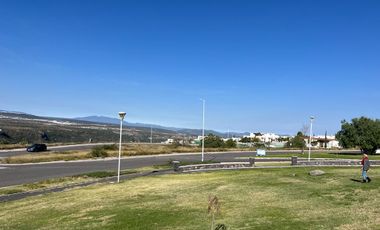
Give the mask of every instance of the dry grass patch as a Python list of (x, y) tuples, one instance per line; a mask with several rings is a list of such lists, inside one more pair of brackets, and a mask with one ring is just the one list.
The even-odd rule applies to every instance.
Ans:
[(191, 174), (167, 175), (134, 179), (118, 184), (98, 185), (40, 197), (35, 197), (13, 202), (4, 203), (0, 213), (0, 228), (5, 229), (25, 228), (42, 229), (202, 229), (209, 229), (210, 218), (207, 214), (208, 196), (218, 196), (221, 206), (221, 212), (216, 217), (216, 223), (223, 223), (231, 229), (358, 229), (376, 229), (380, 224), (379, 216), (380, 196), (378, 189), (380, 182), (380, 169), (371, 169), (372, 183), (364, 184), (350, 181), (357, 173), (358, 168), (322, 168), (327, 173), (319, 178), (307, 175), (308, 169), (300, 168), (287, 168), (285, 169), (259, 169), (235, 171), (225, 171)]

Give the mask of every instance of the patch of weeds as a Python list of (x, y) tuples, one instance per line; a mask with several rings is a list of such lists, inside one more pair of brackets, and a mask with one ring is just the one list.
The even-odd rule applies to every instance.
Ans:
[(33, 183), (29, 184), (24, 184), (23, 187), (27, 188), (28, 190), (32, 190), (39, 189), (47, 187), (46, 186), (40, 183)]
[(154, 165), (152, 166), (154, 170), (155, 169), (168, 169), (172, 168), (172, 166), (171, 161), (170, 163), (159, 165)]
[[(81, 177), (98, 178), (104, 178), (108, 177), (117, 176), (117, 172), (113, 171), (96, 171), (98, 172), (93, 172), (82, 174), (73, 177)], [(125, 170), (120, 172), (121, 175), (125, 175), (135, 173), (138, 171), (129, 170)]]
[(92, 149), (90, 153), (91, 156), (94, 157), (102, 157), (102, 158), (110, 156), (108, 152), (109, 151), (113, 151), (117, 150), (117, 145), (115, 144), (111, 144), (113, 145), (107, 145), (97, 146)]
[(102, 147), (104, 146), (98, 146), (94, 148), (93, 148), (90, 153), (91, 156), (94, 157), (103, 157), (101, 158), (107, 157), (109, 156), (108, 152)]
[(116, 144), (113, 144), (109, 145), (104, 145), (100, 147), (103, 148), (105, 150), (109, 150), (113, 151), (118, 150), (118, 146)]
[(23, 192), (24, 190), (20, 188), (4, 188), (6, 189), (1, 189), (0, 191), (0, 195), (7, 195), (17, 193)]
[(97, 171), (99, 172), (94, 172), (78, 175), (78, 177), (85, 177), (98, 178), (102, 178), (116, 176), (117, 174), (116, 172), (106, 171)]

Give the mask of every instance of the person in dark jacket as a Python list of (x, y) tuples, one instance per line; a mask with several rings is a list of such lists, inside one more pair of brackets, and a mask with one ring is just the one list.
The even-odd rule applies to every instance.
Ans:
[(364, 183), (369, 182), (372, 180), (368, 177), (367, 173), (370, 167), (370, 162), (368, 158), (368, 155), (367, 154), (363, 154), (363, 157), (361, 161), (362, 169), (363, 184)]

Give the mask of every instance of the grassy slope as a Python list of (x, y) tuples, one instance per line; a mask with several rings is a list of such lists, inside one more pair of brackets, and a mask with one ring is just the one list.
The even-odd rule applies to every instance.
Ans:
[(2, 204), (0, 211), (0, 229), (34, 229), (38, 228), (51, 229), (173, 229), (209, 229), (210, 218), (207, 214), (207, 201), (209, 195), (217, 195), (221, 202), (221, 214), (217, 217), (216, 222), (225, 224), (231, 229), (373, 229), (380, 227), (379, 209), (380, 197), (378, 188), (380, 184), (380, 168), (370, 170), (374, 182), (367, 185), (350, 181), (352, 177), (358, 178), (360, 173), (357, 168), (324, 168), (327, 174), (320, 177), (307, 176), (308, 168), (292, 168), (290, 169), (277, 169), (230, 171), (184, 175), (170, 175), (142, 178), (111, 185), (98, 185), (80, 189), (21, 200)]
[[(0, 134), (0, 149), (7, 149), (10, 147), (25, 147), (32, 143), (38, 143), (43, 142), (51, 146), (51, 144), (60, 143), (88, 143), (89, 139), (91, 138), (93, 142), (117, 142), (119, 139), (119, 125), (100, 124), (78, 121), (71, 121), (77, 123), (72, 125), (52, 123), (47, 121), (31, 120), (23, 120), (4, 118), (0, 118), (0, 127), (2, 131)], [(148, 142), (150, 135), (150, 128), (142, 127), (131, 127), (127, 126), (123, 129), (125, 133), (122, 141), (129, 142)], [(176, 132), (162, 129), (154, 129), (153, 134), (153, 138), (154, 142), (160, 142), (173, 137), (177, 136)], [(41, 133), (47, 133), (49, 140), (45, 141), (41, 139)]]

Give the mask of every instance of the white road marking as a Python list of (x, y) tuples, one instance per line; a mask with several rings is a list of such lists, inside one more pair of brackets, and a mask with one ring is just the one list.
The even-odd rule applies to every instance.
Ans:
[(6, 169), (8, 167), (0, 167), (0, 169)]

